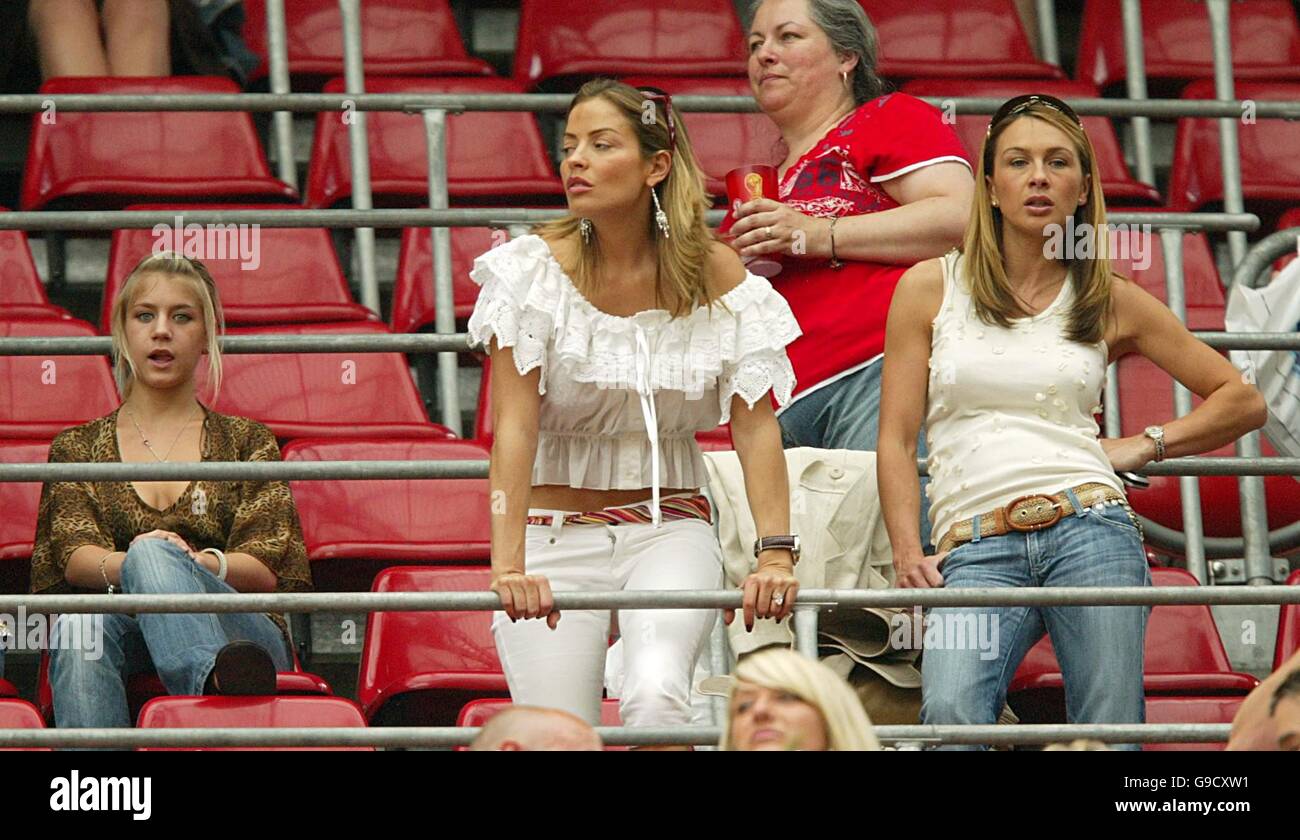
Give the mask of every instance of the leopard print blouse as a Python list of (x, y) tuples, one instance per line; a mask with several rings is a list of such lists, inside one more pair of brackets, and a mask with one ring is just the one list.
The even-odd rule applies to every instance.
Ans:
[[(52, 482), (42, 485), (31, 571), (32, 593), (75, 592), (63, 577), (69, 557), (79, 546), (92, 545), (125, 552), (134, 536), (156, 529), (171, 530), (196, 548), (217, 547), (228, 553), (245, 553), (257, 558), (277, 576), (276, 592), (310, 591), (311, 579), (300, 523), (288, 484), (282, 481), (192, 481), (175, 503), (161, 512), (144, 503), (129, 482)], [(201, 460), (206, 461), (279, 461), (281, 456), (274, 435), (265, 425), (247, 418), (224, 415), (205, 409)], [(119, 462), (121, 458), (116, 435), (118, 410), (107, 416), (63, 431), (51, 442), (49, 462)], [(287, 625), (281, 614), (267, 614), (287, 634)]]

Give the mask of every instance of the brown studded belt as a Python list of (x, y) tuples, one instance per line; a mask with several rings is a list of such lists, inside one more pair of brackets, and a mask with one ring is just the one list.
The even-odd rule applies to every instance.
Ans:
[(980, 538), (1003, 535), (1013, 532), (1029, 532), (1042, 530), (1056, 524), (1067, 514), (1075, 511), (1067, 492), (1073, 492), (1080, 505), (1085, 508), (1101, 504), (1127, 501), (1124, 494), (1106, 484), (1091, 482), (1054, 494), (1035, 494), (1021, 497), (1004, 506), (968, 519), (964, 519), (952, 526), (936, 548), (941, 553), (974, 539), (977, 519)]

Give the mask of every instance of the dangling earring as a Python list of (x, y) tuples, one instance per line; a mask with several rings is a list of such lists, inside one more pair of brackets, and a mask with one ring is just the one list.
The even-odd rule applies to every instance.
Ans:
[(842, 80), (842, 84), (846, 87), (848, 87), (848, 71), (842, 71), (841, 74)]
[(593, 225), (590, 219), (582, 218), (579, 225), (580, 232), (584, 245), (589, 244), (592, 232)]
[(651, 192), (653, 201), (655, 206), (655, 212), (654, 216), (656, 224), (666, 240), (670, 237), (670, 229), (668, 219), (666, 214), (662, 209), (656, 192), (652, 186)]

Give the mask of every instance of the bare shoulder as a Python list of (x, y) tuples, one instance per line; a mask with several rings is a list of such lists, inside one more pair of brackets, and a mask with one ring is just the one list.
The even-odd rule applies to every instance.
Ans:
[(903, 273), (895, 290), (893, 306), (897, 307), (908, 315), (929, 322), (936, 317), (943, 300), (944, 290), (944, 276), (941, 258), (933, 258), (917, 263)]
[(551, 230), (537, 234), (548, 247), (556, 261), (563, 266), (571, 266), (576, 255), (575, 237), (563, 235)]
[(745, 280), (747, 272), (739, 256), (731, 247), (720, 241), (711, 243), (706, 263), (706, 284), (711, 300), (716, 300), (729, 292)]

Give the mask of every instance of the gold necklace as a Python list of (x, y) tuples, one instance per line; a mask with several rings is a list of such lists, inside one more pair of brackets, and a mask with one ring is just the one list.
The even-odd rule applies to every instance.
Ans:
[(198, 405), (196, 401), (195, 406), (182, 424), (180, 430), (173, 442), (164, 455), (160, 457), (154, 449), (130, 409), (124, 405), (123, 408), (136, 429), (143, 443), (158, 462), (165, 462), (183, 434), (186, 428), (196, 412)]

